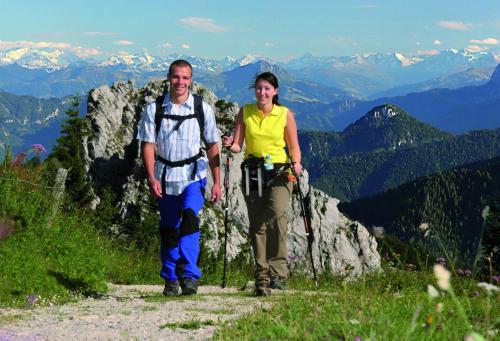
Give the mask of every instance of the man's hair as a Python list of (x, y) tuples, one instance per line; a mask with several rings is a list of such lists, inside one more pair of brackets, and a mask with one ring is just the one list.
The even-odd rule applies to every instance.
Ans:
[(191, 70), (191, 74), (193, 69), (191, 64), (187, 61), (182, 59), (177, 59), (179, 60), (176, 60), (170, 64), (168, 72), (168, 76), (169, 78), (172, 73), (174, 68), (177, 67), (189, 67)]

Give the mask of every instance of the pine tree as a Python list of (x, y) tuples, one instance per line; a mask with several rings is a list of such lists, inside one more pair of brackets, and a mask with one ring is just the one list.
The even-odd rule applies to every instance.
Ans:
[(63, 122), (61, 129), (61, 135), (57, 140), (57, 142), (48, 158), (49, 164), (49, 168), (53, 169), (61, 167), (69, 169), (67, 181), (66, 182), (66, 192), (71, 199), (71, 203), (77, 206), (82, 207), (86, 206), (92, 199), (90, 182), (86, 181), (84, 162), (84, 158), (82, 141), (84, 137), (89, 135), (90, 131), (87, 122), (84, 118), (79, 117), (79, 99), (75, 96), (72, 103), (72, 107), (67, 110), (66, 114), (69, 118)]

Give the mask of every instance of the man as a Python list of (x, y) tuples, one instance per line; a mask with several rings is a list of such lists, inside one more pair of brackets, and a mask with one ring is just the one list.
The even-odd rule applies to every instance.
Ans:
[[(160, 212), (161, 259), (162, 265), (160, 275), (165, 281), (164, 296), (178, 296), (180, 286), (183, 295), (197, 294), (197, 281), (201, 276), (201, 272), (197, 265), (200, 235), (198, 214), (204, 202), (204, 197), (208, 165), (210, 169), (214, 183), (211, 190), (210, 202), (219, 202), (221, 198), (219, 150), (217, 144), (219, 139), (213, 110), (207, 103), (196, 100), (189, 90), (192, 82), (192, 66), (186, 60), (176, 60), (170, 65), (168, 74), (169, 92), (165, 94), (163, 101), (160, 99), (148, 105), (142, 119), (137, 138), (142, 141), (143, 159), (147, 174), (150, 191), (159, 204)], [(205, 123), (201, 123), (196, 114), (201, 112), (202, 108)], [(202, 151), (203, 139), (207, 140), (206, 157)], [(158, 157), (155, 163), (155, 146)], [(157, 106), (162, 108), (156, 114)]]

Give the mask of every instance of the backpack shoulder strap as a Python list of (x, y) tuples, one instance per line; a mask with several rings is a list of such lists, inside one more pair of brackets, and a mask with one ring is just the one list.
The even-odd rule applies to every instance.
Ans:
[(201, 96), (193, 94), (194, 100), (194, 113), (198, 121), (200, 129), (200, 136), (201, 140), (205, 146), (207, 148), (208, 144), (204, 135), (204, 127), (205, 119), (203, 107), (203, 101)]
[(163, 109), (163, 103), (165, 98), (165, 94), (162, 95), (156, 98), (156, 103), (155, 120), (155, 124), (156, 136), (158, 136), (158, 135), (163, 117), (164, 114)]

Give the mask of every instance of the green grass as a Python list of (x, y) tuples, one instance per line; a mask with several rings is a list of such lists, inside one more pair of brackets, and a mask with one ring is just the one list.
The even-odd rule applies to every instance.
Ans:
[(160, 326), (160, 329), (168, 328), (171, 329), (177, 329), (177, 328), (190, 330), (199, 329), (205, 326), (213, 326), (217, 324), (213, 321), (209, 320), (203, 321), (198, 320), (194, 319), (196, 320), (191, 320), (183, 322), (169, 323), (164, 324)]
[[(388, 268), (384, 273), (366, 275), (353, 282), (343, 281), (332, 281), (330, 286), (324, 283), (317, 292), (299, 290), (281, 300), (277, 300), (271, 309), (247, 315), (235, 322), (225, 323), (223, 328), (217, 334), (215, 339), (228, 340), (240, 339), (245, 340), (352, 340), (356, 337), (366, 340), (391, 340), (395, 339), (412, 340), (459, 340), (472, 331), (476, 331), (485, 336), (497, 332), (500, 326), (500, 309), (498, 303), (499, 295), (491, 297), (477, 287), (475, 281), (470, 279), (453, 278), (453, 286), (455, 290), (455, 299), (448, 293), (442, 292), (440, 297), (431, 299), (427, 292), (427, 284), (437, 285), (432, 275), (422, 272), (411, 272)], [(440, 313), (436, 308), (438, 303), (443, 305)], [(461, 308), (466, 315), (460, 314)]]

